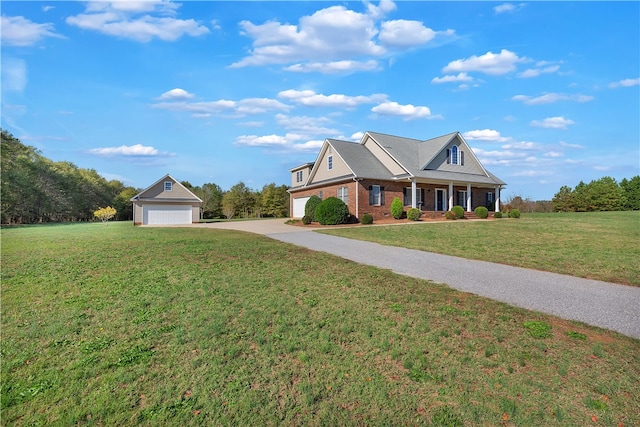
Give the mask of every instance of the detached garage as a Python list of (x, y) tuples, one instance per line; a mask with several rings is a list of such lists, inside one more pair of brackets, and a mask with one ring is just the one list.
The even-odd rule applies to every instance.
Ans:
[(169, 175), (166, 175), (146, 189), (130, 199), (133, 203), (133, 215), (134, 225), (180, 225), (196, 223), (200, 220), (200, 207), (203, 201), (185, 187), (178, 181)]

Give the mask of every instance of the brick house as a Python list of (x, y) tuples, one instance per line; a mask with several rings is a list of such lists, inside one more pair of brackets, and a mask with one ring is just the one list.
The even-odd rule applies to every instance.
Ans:
[(371, 132), (366, 132), (359, 143), (329, 139), (325, 139), (315, 162), (307, 163), (291, 169), (292, 181), (289, 191), (291, 199), (291, 217), (298, 218), (304, 216), (304, 207), (310, 196), (317, 195), (322, 199), (333, 196), (343, 200), (349, 208), (350, 213), (359, 218), (366, 213), (372, 214), (376, 220), (389, 216), (391, 202), (396, 196), (402, 199), (406, 210), (415, 206), (423, 211), (442, 212), (449, 210), (455, 205), (460, 205), (470, 212), (478, 206), (485, 206), (492, 211), (499, 211), (500, 191), (506, 184), (490, 172), (482, 165), (460, 133), (456, 132), (426, 140), (419, 140)]

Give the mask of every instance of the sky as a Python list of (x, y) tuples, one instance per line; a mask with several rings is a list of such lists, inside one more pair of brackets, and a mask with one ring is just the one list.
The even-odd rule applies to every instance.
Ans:
[(382, 1), (378, 2), (224, 1), (73, 1), (1, 1), (1, 127), (54, 161), (68, 161), (142, 190), (167, 174), (196, 186), (215, 182), (225, 191), (240, 181), (257, 190), (270, 183), (290, 185), (290, 169), (315, 159), (325, 138), (359, 141), (366, 130), (422, 140), (459, 131), (486, 168), (508, 184), (502, 195), (549, 201), (560, 188), (609, 176), (619, 181), (640, 174), (640, 2), (464, 2)]

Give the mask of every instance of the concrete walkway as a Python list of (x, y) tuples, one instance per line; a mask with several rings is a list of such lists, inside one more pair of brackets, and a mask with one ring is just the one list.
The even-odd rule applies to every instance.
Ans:
[(313, 250), (325, 252), (363, 264), (388, 269), (400, 274), (446, 284), (455, 289), (479, 295), (520, 307), (550, 314), (566, 319), (578, 321), (616, 331), (640, 340), (640, 288), (509, 266), (383, 245), (317, 233), (311, 229), (286, 225), (283, 220), (260, 220), (262, 221), (230, 222), (193, 225), (211, 228), (241, 230), (265, 235), (280, 241), (290, 243)]

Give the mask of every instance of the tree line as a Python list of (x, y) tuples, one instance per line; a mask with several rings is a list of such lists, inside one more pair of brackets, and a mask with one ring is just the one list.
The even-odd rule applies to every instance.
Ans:
[(617, 211), (624, 210), (640, 210), (640, 175), (627, 179), (625, 178), (618, 184), (614, 178), (608, 176), (592, 181), (587, 184), (582, 181), (573, 189), (568, 186), (562, 186), (559, 191), (555, 194), (552, 200), (554, 211), (561, 212)]
[[(34, 147), (25, 145), (6, 130), (1, 130), (1, 181), (0, 220), (2, 224), (26, 224), (52, 222), (85, 221), (93, 220), (95, 210), (109, 205), (117, 210), (115, 220), (132, 220), (133, 216), (131, 199), (143, 189), (126, 186), (118, 180), (107, 180), (92, 169), (82, 169), (70, 162), (56, 162), (45, 157)], [(251, 190), (241, 181), (225, 192), (217, 184), (209, 183), (200, 186), (194, 186), (187, 182), (181, 183), (203, 200), (202, 211), (203, 218), (231, 218), (235, 216), (256, 217), (266, 216), (285, 217), (289, 215), (289, 194), (285, 185), (268, 184), (260, 191)]]

